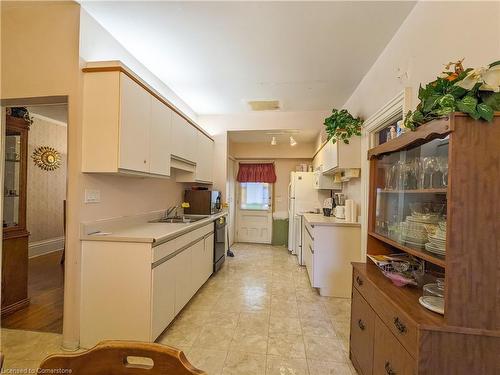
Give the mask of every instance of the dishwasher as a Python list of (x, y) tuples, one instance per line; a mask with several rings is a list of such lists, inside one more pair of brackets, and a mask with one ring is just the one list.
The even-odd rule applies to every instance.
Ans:
[(225, 260), (226, 242), (226, 229), (227, 223), (226, 216), (222, 216), (215, 221), (214, 236), (214, 268), (213, 270), (215, 274), (222, 266)]

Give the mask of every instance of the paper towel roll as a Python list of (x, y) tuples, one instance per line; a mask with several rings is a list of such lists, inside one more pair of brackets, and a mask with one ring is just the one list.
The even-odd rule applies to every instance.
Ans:
[(346, 222), (352, 222), (353, 220), (352, 213), (352, 209), (353, 203), (354, 203), (352, 199), (346, 199), (345, 202), (345, 218)]
[(357, 222), (357, 206), (356, 202), (353, 201), (352, 206), (352, 212), (351, 214), (352, 218), (352, 222)]

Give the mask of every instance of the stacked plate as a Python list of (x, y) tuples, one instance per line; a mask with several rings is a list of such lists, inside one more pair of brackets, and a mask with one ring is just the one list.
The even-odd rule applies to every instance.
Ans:
[(425, 244), (425, 249), (430, 252), (440, 255), (444, 256), (446, 252), (446, 222), (440, 222), (439, 227), (434, 234), (429, 234), (428, 238), (429, 242)]
[(405, 222), (401, 223), (401, 237), (405, 244), (413, 248), (420, 249), (424, 249), (426, 244), (429, 240), (428, 235), (435, 232), (437, 226), (435, 224), (424, 221), (415, 220), (415, 218), (412, 214), (412, 216), (407, 216)]

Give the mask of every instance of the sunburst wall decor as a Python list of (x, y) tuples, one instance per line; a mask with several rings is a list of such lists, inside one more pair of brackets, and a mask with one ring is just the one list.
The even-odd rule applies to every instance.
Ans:
[(59, 168), (61, 163), (61, 157), (59, 152), (53, 148), (48, 146), (40, 146), (35, 149), (31, 157), (36, 165), (40, 168), (47, 171), (53, 171)]

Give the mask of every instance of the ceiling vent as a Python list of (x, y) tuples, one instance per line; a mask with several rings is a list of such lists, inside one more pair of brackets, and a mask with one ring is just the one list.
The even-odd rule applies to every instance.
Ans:
[(279, 110), (280, 108), (280, 104), (279, 100), (256, 100), (254, 101), (248, 101), (248, 103), (252, 111), (266, 111)]

